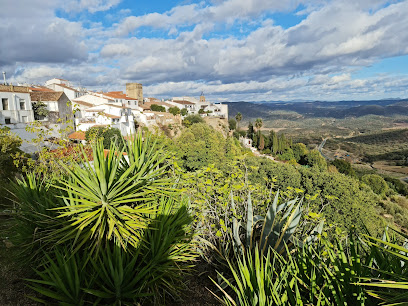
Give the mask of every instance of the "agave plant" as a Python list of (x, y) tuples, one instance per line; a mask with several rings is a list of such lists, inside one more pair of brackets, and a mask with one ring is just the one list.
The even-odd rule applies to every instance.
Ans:
[(281, 253), (285, 252), (285, 245), (291, 246), (295, 244), (301, 246), (308, 244), (316, 240), (321, 233), (323, 228), (324, 222), (323, 220), (301, 240), (294, 237), (295, 232), (298, 230), (303, 211), (302, 203), (304, 199), (294, 199), (278, 205), (279, 199), (279, 191), (277, 191), (273, 200), (268, 209), (265, 217), (253, 214), (253, 207), (250, 193), (248, 196), (247, 207), (247, 220), (245, 230), (245, 247), (241, 240), (240, 231), (241, 224), (234, 216), (233, 223), (233, 227), (232, 231), (235, 244), (238, 249), (242, 251), (246, 249), (252, 250), (255, 245), (258, 245), (262, 254), (270, 248), (274, 249)]
[[(55, 186), (66, 192), (62, 197), (66, 205), (54, 209), (58, 212), (58, 217), (67, 221), (67, 225), (58, 231), (54, 231), (49, 238), (61, 243), (72, 240), (75, 247), (75, 251), (80, 249), (83, 244), (90, 242), (91, 253), (98, 251), (108, 241), (112, 240), (124, 248), (128, 245), (137, 246), (143, 231), (149, 223), (149, 215), (155, 212), (157, 204), (153, 202), (157, 194), (163, 193), (166, 188), (170, 183), (168, 178), (163, 178), (164, 165), (162, 165), (164, 157), (154, 154), (150, 154), (152, 149), (141, 141), (141, 134), (132, 144), (126, 147), (131, 149), (127, 152), (118, 148), (114, 142), (105, 158), (103, 143), (98, 140), (93, 147), (93, 162), (89, 161), (85, 156), (86, 162), (82, 164), (74, 164), (69, 168), (63, 165), (70, 177), (62, 181), (62, 186)], [(129, 161), (125, 162), (128, 157)]]

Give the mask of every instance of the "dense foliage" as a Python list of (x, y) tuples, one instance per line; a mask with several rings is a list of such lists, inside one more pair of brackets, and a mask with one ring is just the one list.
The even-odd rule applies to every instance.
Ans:
[[(382, 238), (385, 222), (394, 223), (380, 216), (391, 209), (388, 196), (407, 205), (391, 186), (392, 182), (371, 173), (355, 174), (346, 162), (333, 162), (339, 171), (333, 171), (319, 151), (309, 149), (302, 143), (293, 144), (289, 137), (271, 132), (265, 136), (261, 131), (263, 122), (259, 120), (249, 126), (247, 135), (252, 136), (260, 150), (268, 150), (277, 158), (292, 161), (285, 163), (254, 155), (240, 145), (236, 137), (224, 137), (222, 133), (202, 122), (201, 116), (187, 116), (184, 120), (185, 127), (174, 139), (161, 134), (152, 135), (147, 132), (126, 140), (104, 135), (105, 130), (90, 131), (87, 136), (91, 143), (85, 148), (78, 146), (83, 158), (59, 162), (62, 171), (52, 179), (38, 172), (27, 173), (14, 184), (12, 191), (15, 200), (14, 223), (11, 233), (13, 243), (18, 246), (26, 262), (31, 264), (37, 274), (27, 282), (38, 294), (34, 299), (43, 303), (72, 305), (95, 304), (151, 304), (164, 305), (180, 297), (185, 288), (186, 277), (200, 254), (218, 273), (213, 290), (226, 305), (375, 305), (380, 303), (379, 298), (388, 303), (404, 302), (407, 296), (408, 268), (407, 248), (401, 242), (406, 238), (403, 232), (387, 229)], [(106, 152), (105, 139), (110, 139)]]
[(150, 108), (153, 111), (162, 112), (166, 112), (166, 108), (164, 106), (155, 104), (152, 104)]
[(85, 134), (85, 138), (87, 142), (91, 142), (91, 143), (100, 138), (104, 139), (103, 140), (103, 147), (108, 150), (113, 142), (117, 142), (119, 146), (124, 144), (123, 143), (123, 142), (120, 130), (116, 128), (104, 127), (92, 127), (86, 131)]

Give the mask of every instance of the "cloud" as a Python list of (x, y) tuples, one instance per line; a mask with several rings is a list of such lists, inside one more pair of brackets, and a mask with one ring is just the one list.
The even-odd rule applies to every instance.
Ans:
[(122, 0), (69, 0), (65, 2), (64, 3), (62, 7), (67, 12), (79, 12), (85, 10), (89, 11), (91, 13), (95, 13), (101, 11), (106, 11), (118, 5), (121, 1)]
[(237, 19), (244, 19), (249, 20), (254, 17), (270, 12), (285, 11), (291, 9), (295, 9), (298, 5), (303, 3), (307, 4), (314, 3), (316, 1), (286, 0), (228, 0), (224, 1), (216, 1), (214, 6), (206, 6), (205, 3), (184, 5), (175, 7), (169, 11), (162, 14), (156, 13), (152, 13), (141, 16), (130, 16), (116, 26), (116, 35), (126, 35), (141, 27), (149, 27), (163, 29), (169, 29), (173, 27), (184, 26), (189, 26), (202, 23), (216, 23), (223, 22), (232, 23)]
[[(107, 10), (104, 22), (87, 21), (86, 26), (81, 22), (55, 17), (55, 11), (61, 3), (49, 5), (47, 0), (19, 0), (24, 6), (19, 10), (15, 9), (11, 0), (5, 0), (8, 13), (0, 12), (0, 31), (7, 34), (0, 52), (0, 65), (14, 72), (11, 77), (14, 81), (40, 83), (51, 77), (57, 76), (79, 82), (92, 89), (121, 90), (126, 82), (135, 81), (143, 83), (147, 93), (164, 97), (182, 95), (197, 95), (203, 90), (212, 98), (222, 100), (262, 100), (324, 98), (329, 99), (351, 97), (397, 95), (406, 94), (407, 78), (393, 75), (379, 75), (362, 79), (354, 78), (353, 74), (360, 69), (386, 58), (408, 54), (408, 19), (404, 17), (408, 12), (408, 1), (395, 1), (367, 0), (311, 1), (217, 0), (177, 6), (166, 12), (126, 17), (131, 11), (120, 8), (110, 10), (121, 1), (80, 0), (66, 0), (64, 8), (72, 13), (82, 10), (93, 12)], [(295, 8), (302, 8), (303, 21), (291, 28), (282, 28), (269, 13), (278, 12), (293, 13)], [(103, 27), (107, 20), (113, 21), (122, 18), (120, 22), (108, 28)], [(237, 24), (246, 30), (239, 34), (232, 30)], [(154, 37), (149, 37), (149, 31), (154, 31)], [(145, 31), (142, 37), (136, 30)]]

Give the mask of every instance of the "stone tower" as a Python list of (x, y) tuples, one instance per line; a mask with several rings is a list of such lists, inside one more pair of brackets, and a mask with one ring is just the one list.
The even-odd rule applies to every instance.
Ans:
[(206, 101), (205, 98), (203, 91), (200, 96), (200, 102), (205, 102)]
[(136, 99), (138, 99), (139, 103), (143, 103), (143, 91), (142, 84), (138, 83), (126, 83), (126, 95), (129, 97)]

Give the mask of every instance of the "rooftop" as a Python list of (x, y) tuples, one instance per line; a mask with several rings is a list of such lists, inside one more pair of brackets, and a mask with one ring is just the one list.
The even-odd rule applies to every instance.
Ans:
[(183, 100), (173, 100), (174, 104), (175, 103), (186, 105), (194, 105), (195, 103), (189, 101)]
[(36, 92), (30, 92), (31, 100), (34, 101), (58, 101), (64, 93), (64, 92), (45, 91), (40, 91)]
[(15, 92), (28, 93), (29, 91), (29, 87), (23, 86), (5, 85), (0, 84), (0, 92)]
[(116, 99), (120, 99), (133, 100), (137, 100), (137, 99), (129, 97), (121, 91), (114, 91), (112, 92), (102, 93), (106, 96)]

